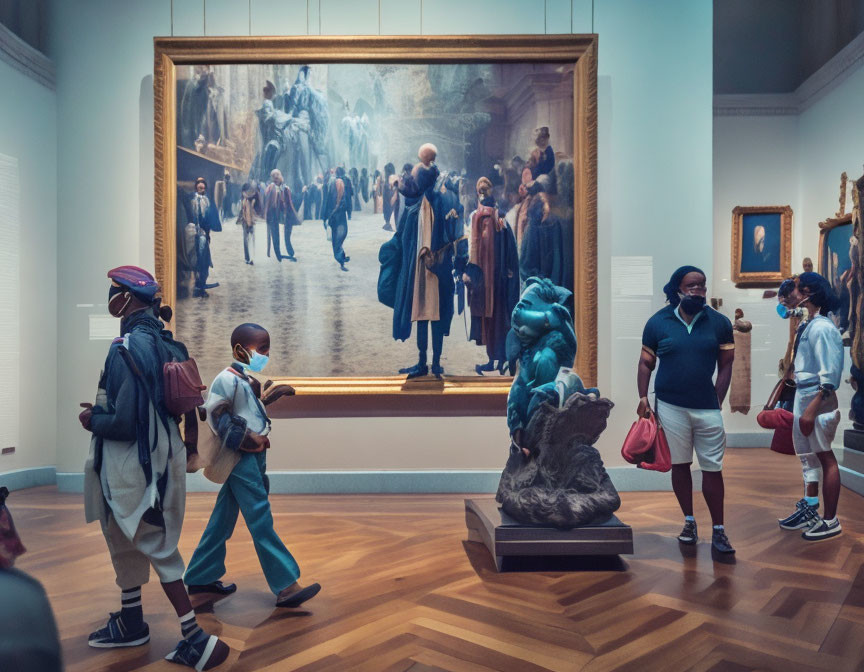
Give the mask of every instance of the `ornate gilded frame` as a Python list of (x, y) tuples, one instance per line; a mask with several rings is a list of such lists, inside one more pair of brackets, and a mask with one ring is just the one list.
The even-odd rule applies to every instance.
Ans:
[(818, 272), (824, 276), (826, 271), (824, 260), (825, 242), (830, 231), (840, 226), (853, 223), (853, 212), (849, 212), (837, 217), (827, 219), (819, 223), (819, 242), (817, 268)]
[[(597, 35), (529, 35), (473, 36), (353, 36), (154, 38), (155, 224), (155, 270), (167, 304), (174, 306), (176, 294), (174, 215), (176, 206), (176, 64), (281, 63), (351, 63), (546, 62), (574, 63), (575, 208), (574, 224), (575, 326), (579, 341), (576, 367), (589, 386), (597, 382)], [(276, 416), (453, 415), (502, 414), (511, 377), (446, 377), (443, 381), (422, 379), (406, 382), (404, 376), (372, 378), (287, 378), (274, 381), (292, 384), (298, 395), (273, 407)]]
[[(733, 282), (739, 287), (756, 286), (775, 286), (791, 275), (792, 243), (792, 230), (793, 212), (791, 206), (736, 206), (732, 213), (731, 252), (732, 266), (731, 270)], [(779, 214), (781, 218), (780, 272), (742, 272), (741, 268), (742, 256), (742, 239), (743, 217), (748, 214)]]

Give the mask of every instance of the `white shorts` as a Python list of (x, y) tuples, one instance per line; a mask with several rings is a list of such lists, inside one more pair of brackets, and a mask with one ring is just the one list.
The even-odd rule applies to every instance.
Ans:
[(801, 455), (830, 451), (841, 417), (839, 409), (830, 407), (834, 405), (832, 400), (826, 400), (820, 413), (816, 417), (812, 433), (808, 436), (804, 436), (800, 429), (799, 422), (801, 417), (813, 398), (820, 394), (818, 388), (813, 387), (805, 391), (798, 391), (795, 396), (793, 407), (794, 420), (793, 425), (793, 444), (796, 454)]
[(691, 409), (668, 404), (658, 399), (656, 403), (656, 410), (666, 435), (670, 451), (672, 464), (692, 464), (694, 449), (702, 471), (721, 472), (726, 445), (726, 436), (720, 409)]

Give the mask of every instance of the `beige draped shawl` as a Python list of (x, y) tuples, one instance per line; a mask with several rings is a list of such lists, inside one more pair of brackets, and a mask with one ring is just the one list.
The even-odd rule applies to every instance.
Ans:
[(438, 286), (438, 278), (426, 265), (427, 257), (430, 264), (433, 257), (431, 248), (432, 244), (432, 233), (434, 221), (434, 213), (428, 199), (424, 197), (421, 204), (418, 220), (417, 239), (417, 256), (415, 270), (413, 299), (411, 321), (438, 321), (440, 317), (440, 312)]

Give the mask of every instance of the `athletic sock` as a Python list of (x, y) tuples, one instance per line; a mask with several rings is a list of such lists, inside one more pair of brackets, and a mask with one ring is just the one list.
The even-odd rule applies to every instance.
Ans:
[(181, 631), (183, 639), (187, 639), (199, 632), (201, 629), (196, 620), (194, 610), (180, 618)]
[(695, 522), (695, 517), (692, 515), (685, 515), (684, 520), (690, 522)]
[(143, 610), (141, 596), (141, 586), (135, 588), (121, 591), (121, 613), (120, 617), (125, 628), (130, 632), (137, 632), (143, 624)]
[(813, 507), (818, 507), (819, 502), (819, 498), (815, 497), (805, 496), (804, 500), (808, 503), (807, 504)]
[(725, 529), (723, 524), (719, 524), (721, 525), (713, 525), (713, 529), (716, 531), (724, 531)]

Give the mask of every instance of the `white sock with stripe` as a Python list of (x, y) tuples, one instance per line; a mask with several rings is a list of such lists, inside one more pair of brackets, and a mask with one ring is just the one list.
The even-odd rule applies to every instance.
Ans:
[(197, 623), (194, 610), (180, 617), (181, 632), (184, 639), (187, 639), (202, 630)]

